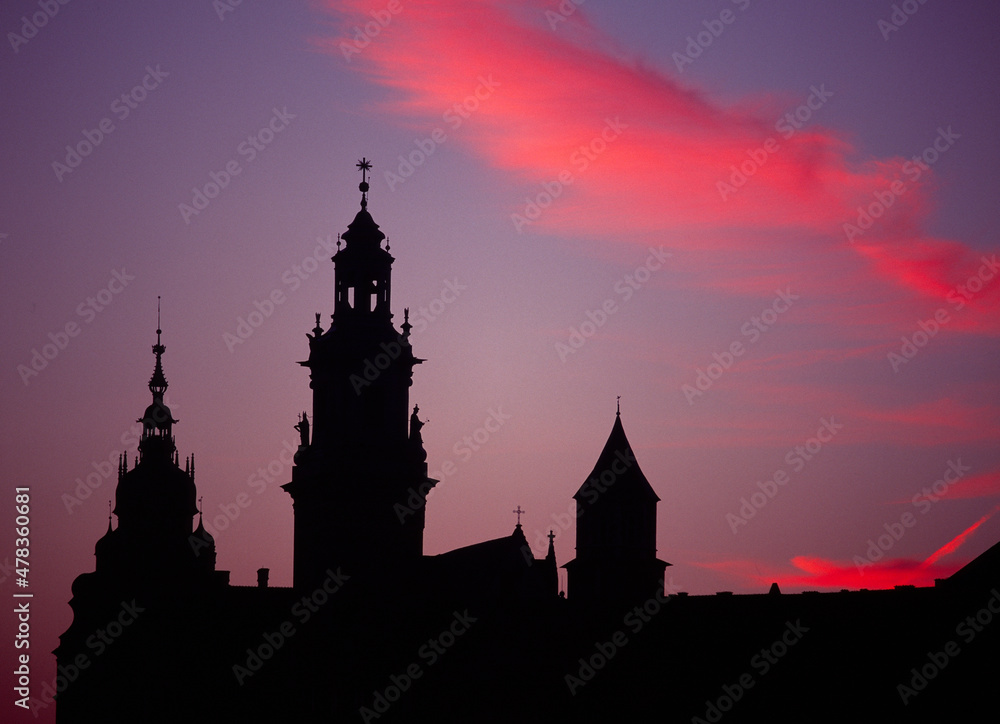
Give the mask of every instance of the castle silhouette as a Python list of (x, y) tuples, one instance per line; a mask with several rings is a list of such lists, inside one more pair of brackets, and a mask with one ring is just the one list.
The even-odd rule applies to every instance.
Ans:
[(417, 407), (410, 408), (409, 389), (418, 359), (411, 346), (408, 313), (397, 331), (390, 310), (392, 255), (367, 207), (368, 183), (363, 175), (361, 207), (337, 246), (332, 324), (324, 330), (318, 317), (309, 337), (308, 367), (313, 398), (312, 420), (302, 413), (291, 481), (284, 485), (294, 508), (293, 587), (272, 587), (263, 568), (255, 586), (231, 585), (228, 572), (216, 570), (216, 548), (197, 511), (194, 454), (181, 461), (165, 396), (162, 330), (156, 329), (155, 362), (136, 461), (120, 458), (114, 515), (95, 547), (96, 571), (78, 576), (72, 586), (73, 621), (55, 653), (65, 685), (57, 698), (57, 722), (382, 722), (827, 721), (850, 716), (858, 721), (951, 719), (992, 703), (996, 684), (1000, 601), (1000, 543), (936, 587), (783, 595), (775, 584), (767, 594), (690, 596), (664, 587), (665, 562), (655, 556), (657, 495), (637, 464), (618, 411), (592, 472), (577, 491), (576, 558), (567, 564), (567, 592), (560, 592), (553, 535), (544, 558), (535, 558), (518, 520), (512, 534), (430, 557), (422, 553), (427, 495), (438, 481), (429, 478)]

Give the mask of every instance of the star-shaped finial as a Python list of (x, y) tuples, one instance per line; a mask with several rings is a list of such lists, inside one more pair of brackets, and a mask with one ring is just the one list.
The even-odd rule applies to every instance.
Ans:
[(371, 162), (364, 157), (356, 163), (356, 167), (362, 170), (363, 176), (363, 182), (367, 182), (367, 171), (371, 170)]

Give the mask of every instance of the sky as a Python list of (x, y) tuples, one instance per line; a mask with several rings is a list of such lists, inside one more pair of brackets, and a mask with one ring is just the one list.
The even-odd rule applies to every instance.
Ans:
[[(49, 652), (70, 622), (71, 581), (94, 566), (93, 545), (106, 529), (118, 453), (136, 454), (136, 423), (149, 401), (158, 296), (174, 430), (181, 457), (194, 454), (207, 525), (234, 584), (253, 585), (258, 567), (269, 567), (273, 586), (292, 583), (292, 521), (287, 455), (298, 414), (311, 411), (305, 333), (332, 312), (334, 245), (359, 208), (357, 160), (372, 159), (369, 211), (389, 238), (394, 262), (393, 312), (410, 309), (417, 366), (410, 401), (419, 404), (431, 475), (441, 480), (428, 502), (425, 553), (434, 554), (511, 533), (519, 505), (525, 532), (540, 556), (553, 529), (560, 565), (573, 557), (572, 495), (589, 475), (613, 425), (617, 405), (640, 466), (659, 496), (657, 549), (673, 586), (691, 593), (832, 590), (934, 584), (1000, 540), (1000, 413), (996, 169), (1000, 169), (997, 4), (981, 0), (906, 2), (567, 0), (426, 0), (63, 5), (14, 0), (0, 8), (3, 143), (0, 206), (0, 447), (5, 480), (0, 513), (12, 525), (16, 485), (31, 487), (32, 652)], [(6, 536), (0, 589), (15, 592), (13, 541)], [(12, 656), (13, 622), (5, 618), (3, 656)], [(40, 655), (38, 676), (52, 680), (55, 662)]]

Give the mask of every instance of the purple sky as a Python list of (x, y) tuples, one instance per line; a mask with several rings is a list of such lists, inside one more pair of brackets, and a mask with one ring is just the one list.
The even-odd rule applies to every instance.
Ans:
[[(241, 3), (221, 17), (211, 2), (94, 7), (70, 1), (30, 37), (39, 3), (17, 0), (0, 9), (4, 192), (0, 197), (2, 456), (7, 483), (0, 512), (11, 523), (14, 485), (31, 485), (31, 583), (39, 615), (32, 653), (48, 652), (70, 621), (70, 583), (93, 566), (93, 545), (106, 527), (112, 477), (67, 511), (78, 482), (124, 449), (135, 455), (134, 421), (148, 404), (157, 297), (162, 295), (163, 359), (180, 455), (196, 454), (198, 488), (218, 542), (218, 565), (245, 586), (266, 566), (275, 585), (291, 583), (292, 517), (283, 452), (299, 412), (312, 411), (304, 360), (315, 312), (332, 313), (331, 246), (359, 209), (357, 158), (374, 159), (369, 208), (393, 247), (395, 321), (410, 306), (418, 366), (410, 400), (420, 405), (429, 464), (442, 480), (428, 503), (425, 551), (431, 554), (511, 533), (516, 505), (540, 554), (553, 527), (560, 564), (573, 558), (572, 495), (590, 471), (613, 424), (616, 395), (638, 462), (660, 497), (658, 551), (676, 585), (693, 593), (764, 591), (772, 579), (788, 590), (930, 584), (1000, 540), (1000, 470), (997, 366), (1000, 286), (984, 261), (997, 252), (996, 168), (1000, 169), (997, 4), (983, 1), (928, 2), (891, 31), (892, 3), (796, 1), (636, 2), (505, 2)], [(908, 512), (916, 521), (875, 565), (858, 569), (857, 558)], [(272, 295), (281, 301), (240, 344), (227, 337)], [(740, 508), (777, 473), (788, 478), (743, 525)], [(227, 166), (239, 172), (195, 215), (195, 190), (221, 178)], [(910, 358), (896, 359), (923, 323), (939, 330)], [(945, 475), (951, 463), (962, 478), (939, 484), (940, 499), (913, 498)], [(230, 522), (219, 516), (246, 490), (252, 503)], [(858, 208), (882, 204), (868, 229), (858, 228)], [(28, 372), (34, 354), (58, 343), (44, 368)], [(498, 432), (479, 430), (494, 412), (504, 420)], [(708, 368), (736, 345), (729, 369)]]

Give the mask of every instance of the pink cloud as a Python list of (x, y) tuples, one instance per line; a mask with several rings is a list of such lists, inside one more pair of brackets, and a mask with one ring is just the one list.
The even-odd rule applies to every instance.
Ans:
[(936, 578), (947, 578), (961, 568), (963, 564), (938, 564), (926, 565), (924, 561), (905, 559), (882, 560), (869, 566), (859, 567), (856, 563), (831, 560), (813, 556), (796, 556), (790, 560), (791, 567), (772, 567), (757, 561), (733, 560), (695, 564), (701, 567), (736, 577), (754, 588), (765, 588), (776, 581), (783, 590), (808, 589), (885, 589), (900, 585), (932, 586)]
[(947, 498), (954, 499), (984, 498), (1000, 496), (1000, 470), (995, 470), (983, 474), (970, 477), (958, 482), (947, 491)]
[(783, 588), (885, 589), (900, 585), (933, 586), (936, 579), (947, 578), (964, 566), (965, 562), (942, 564), (939, 560), (954, 553), (964, 545), (976, 530), (1000, 510), (997, 506), (924, 559), (897, 559), (872, 561), (862, 556), (857, 556), (851, 561), (838, 561), (815, 556), (802, 555), (793, 557), (790, 562), (792, 570), (772, 568), (761, 562), (741, 559), (696, 563), (698, 566), (744, 579), (751, 584), (765, 586), (775, 581)]
[[(917, 173), (904, 158), (858, 159), (854, 148), (838, 133), (814, 125), (788, 136), (774, 125), (787, 107), (806, 98), (775, 98), (765, 93), (728, 108), (626, 52), (589, 23), (582, 7), (552, 30), (545, 19), (553, 4), (535, 0), (409, 0), (374, 37), (352, 40), (375, 13), (385, 13), (385, 2), (356, 0), (328, 5), (338, 19), (339, 35), (317, 40), (319, 48), (336, 56), (347, 55), (353, 67), (391, 90), (383, 108), (421, 128), (433, 123), (444, 128), (455, 143), (511, 175), (523, 190), (509, 202), (509, 212), (528, 218), (528, 202), (551, 189), (559, 189), (559, 198), (521, 230), (642, 241), (646, 235), (673, 231), (672, 244), (697, 249), (707, 241), (699, 231), (742, 230), (730, 243), (772, 247), (779, 232), (822, 234), (828, 246), (850, 246), (844, 227), (892, 189), (904, 189), (855, 242), (854, 250), (874, 274), (918, 295), (943, 298), (977, 257), (960, 243), (927, 237), (921, 229), (931, 210), (932, 172)], [(446, 111), (468, 99), (470, 109), (456, 129), (442, 123)], [(732, 175), (755, 155), (763, 161), (744, 185)], [(770, 138), (773, 152), (759, 155)], [(1000, 295), (999, 285), (989, 294), (994, 303)], [(492, 84), (488, 93), (482, 90), (483, 78)]]

